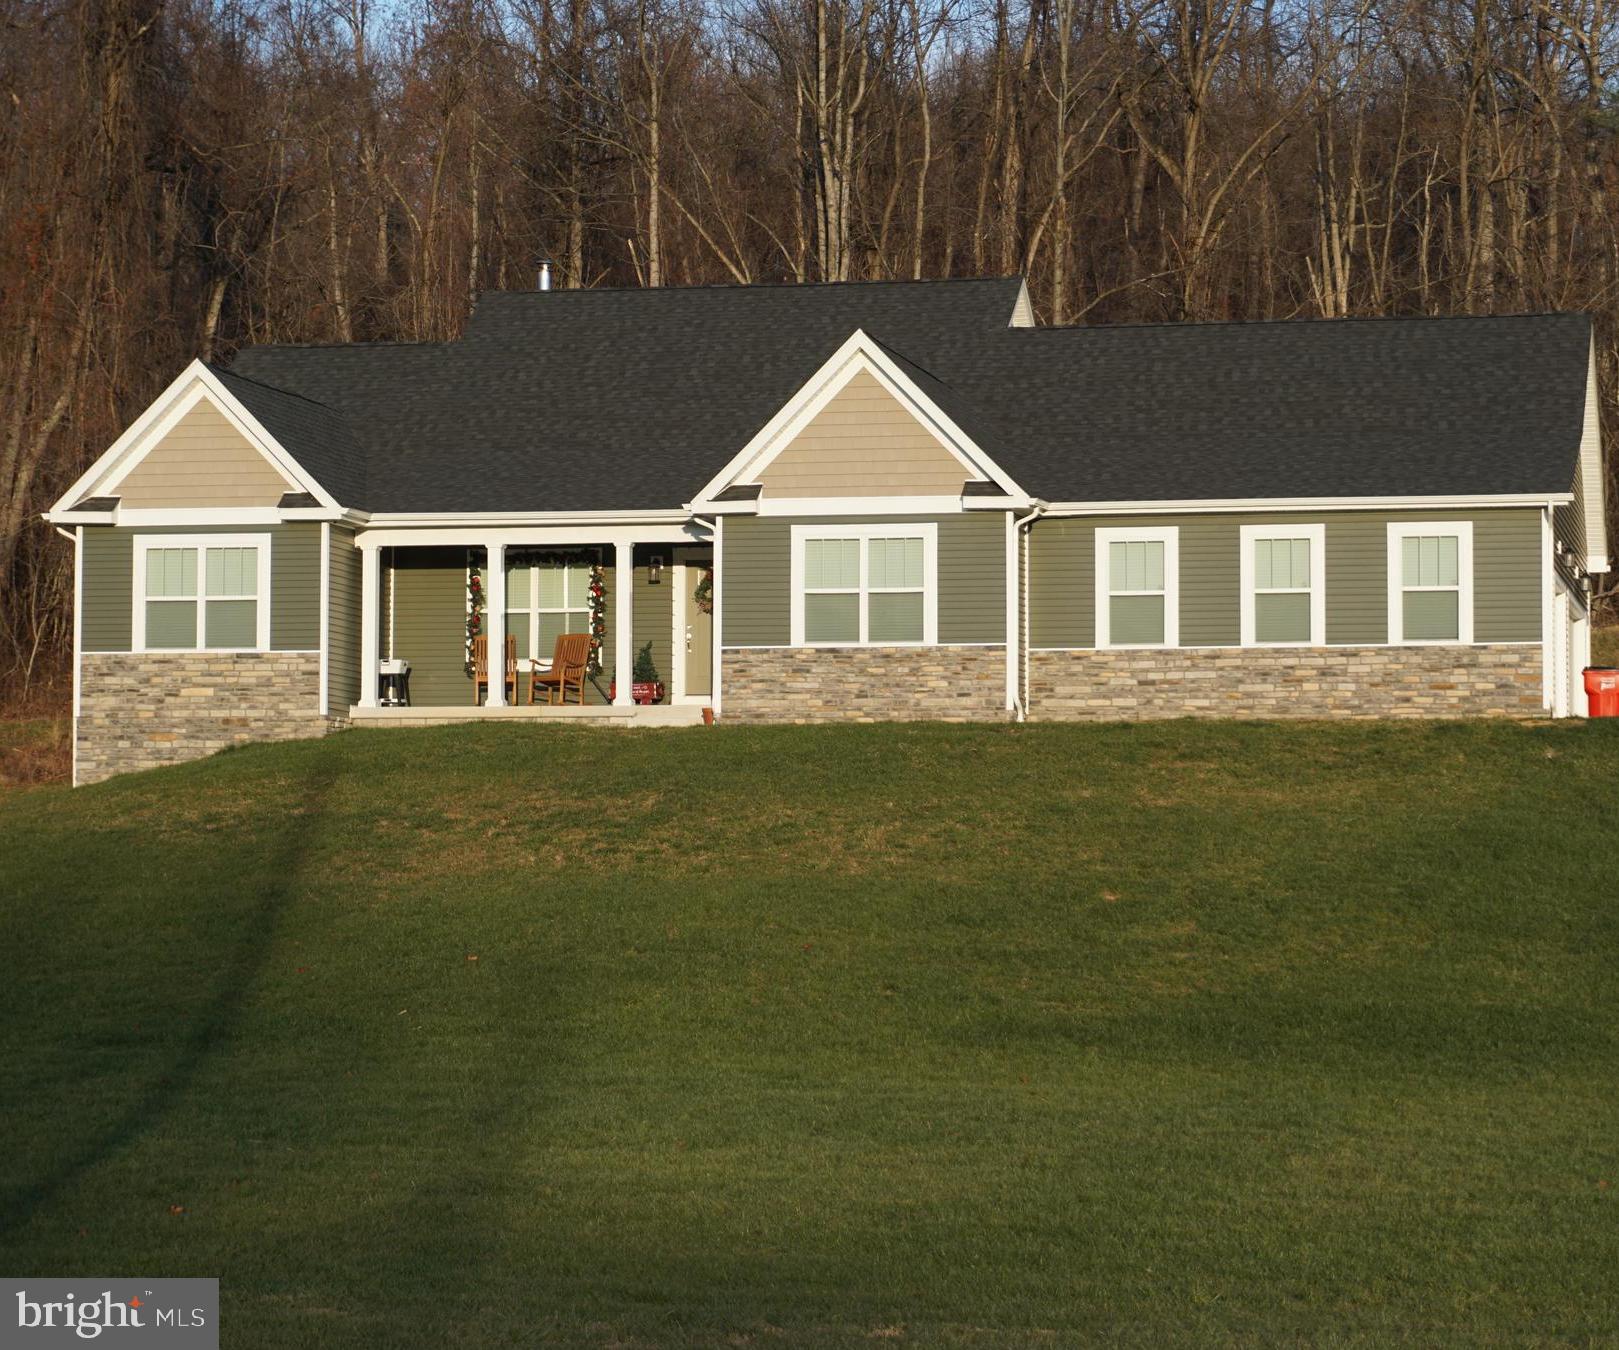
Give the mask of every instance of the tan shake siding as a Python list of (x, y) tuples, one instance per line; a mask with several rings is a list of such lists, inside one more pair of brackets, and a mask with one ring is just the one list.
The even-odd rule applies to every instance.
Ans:
[(359, 701), (361, 690), (360, 666), (362, 561), (351, 531), (333, 527), (331, 531), (329, 553), (328, 691), (329, 711), (340, 716)]
[(193, 537), (202, 545), (210, 534), (229, 533), (268, 534), (271, 538), (271, 646), (273, 650), (317, 650), (319, 645), (320, 525), (314, 521), (262, 526), (225, 526), (190, 529), (174, 527), (85, 527), (85, 574), (82, 599), (85, 651), (129, 651), (132, 642), (134, 538), (138, 535), (160, 534)]
[[(857, 523), (841, 518), (729, 517), (724, 526), (722, 597), (722, 646), (787, 646), (790, 641), (791, 613), (790, 576), (791, 528), (794, 524), (836, 525)], [(999, 511), (934, 517), (894, 517), (891, 523), (903, 524), (931, 520), (938, 525), (938, 644), (1004, 644), (1006, 635), (1005, 558), (1005, 514)], [(861, 518), (860, 524), (890, 523), (879, 518)]]
[(1373, 645), (1387, 643), (1387, 525), (1392, 521), (1473, 521), (1476, 642), (1534, 642), (1539, 640), (1540, 512), (1532, 507), (1488, 511), (1346, 512), (1115, 517), (1040, 520), (1032, 528), (1030, 567), (1031, 648), (1093, 647), (1094, 643), (1096, 527), (1173, 526), (1180, 530), (1180, 621), (1182, 646), (1237, 646), (1240, 641), (1240, 529), (1244, 524), (1326, 524), (1326, 637), (1329, 645)]
[(864, 495), (958, 495), (969, 473), (869, 371), (861, 371), (850, 380), (758, 477), (770, 497), (783, 498)]
[(115, 489), (125, 508), (275, 506), (284, 493), (298, 490), (249, 443), (211, 402), (204, 398), (179, 421)]

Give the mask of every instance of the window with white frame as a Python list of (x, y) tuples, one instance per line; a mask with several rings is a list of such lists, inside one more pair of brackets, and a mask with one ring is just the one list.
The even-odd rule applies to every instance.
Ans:
[(792, 535), (791, 584), (792, 598), (791, 642), (793, 646), (928, 645), (936, 643), (936, 526), (930, 523), (906, 525), (793, 526)]
[(556, 638), (567, 633), (590, 633), (590, 596), (591, 564), (577, 560), (533, 558), (507, 565), (506, 612), (507, 634), (515, 636), (517, 653), (548, 666), (555, 649)]
[(1391, 523), (1388, 527), (1388, 606), (1389, 641), (1394, 644), (1469, 643), (1473, 641), (1473, 543), (1471, 522)]
[(1109, 527), (1096, 530), (1096, 646), (1101, 647), (1158, 647), (1178, 645), (1179, 580), (1177, 527)]
[(150, 536), (137, 538), (134, 559), (133, 649), (137, 650), (265, 650), (269, 648), (270, 542), (269, 535), (219, 536)]
[(1241, 644), (1245, 646), (1278, 645), (1325, 645), (1325, 527), (1316, 524), (1244, 526), (1240, 529)]

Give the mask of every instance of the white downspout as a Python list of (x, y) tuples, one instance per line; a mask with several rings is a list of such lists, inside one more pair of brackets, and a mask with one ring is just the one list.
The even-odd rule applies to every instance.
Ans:
[(1016, 720), (1021, 723), (1028, 718), (1029, 654), (1029, 642), (1031, 605), (1029, 591), (1029, 529), (1047, 510), (1047, 503), (1037, 501), (1031, 511), (1025, 516), (1014, 520), (1014, 538), (1019, 538), (1018, 556), (1020, 573), (1018, 591), (1021, 608), (1020, 676), (1014, 694)]

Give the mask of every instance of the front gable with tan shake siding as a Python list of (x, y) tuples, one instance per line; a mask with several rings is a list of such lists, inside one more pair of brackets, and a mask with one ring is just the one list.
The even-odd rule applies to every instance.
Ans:
[(853, 496), (959, 496), (964, 479), (974, 476), (867, 369), (857, 372), (757, 477), (771, 498), (815, 498)]
[(1325, 524), (1325, 575), (1326, 642), (1330, 646), (1382, 645), (1388, 642), (1388, 524), (1403, 521), (1472, 521), (1474, 536), (1474, 636), (1477, 643), (1539, 643), (1541, 635), (1540, 581), (1541, 513), (1531, 507), (1469, 511), (1270, 513), (1049, 518), (1034, 523), (1028, 543), (1030, 650), (1092, 648), (1095, 644), (1095, 530), (1100, 526), (1169, 526), (1179, 528), (1180, 586), (1180, 647), (1237, 647), (1240, 642), (1239, 539), (1243, 525)]
[(275, 506), (284, 493), (300, 490), (260, 453), (206, 397), (189, 409), (114, 489), (126, 508), (211, 508)]

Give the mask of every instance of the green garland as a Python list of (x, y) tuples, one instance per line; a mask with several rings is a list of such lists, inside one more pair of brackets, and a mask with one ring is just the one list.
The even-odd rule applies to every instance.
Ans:
[[(587, 666), (587, 674), (598, 675), (603, 670), (602, 658), (605, 642), (605, 570), (598, 551), (590, 550), (560, 551), (556, 550), (525, 549), (508, 551), (507, 566), (522, 566), (538, 562), (556, 565), (589, 567), (588, 605), (591, 648)], [(474, 668), (472, 655), (474, 639), (484, 632), (484, 616), (487, 600), (482, 574), (485, 565), (476, 560), (477, 550), (469, 550), (467, 592), (466, 652), (465, 671), (470, 677)]]

